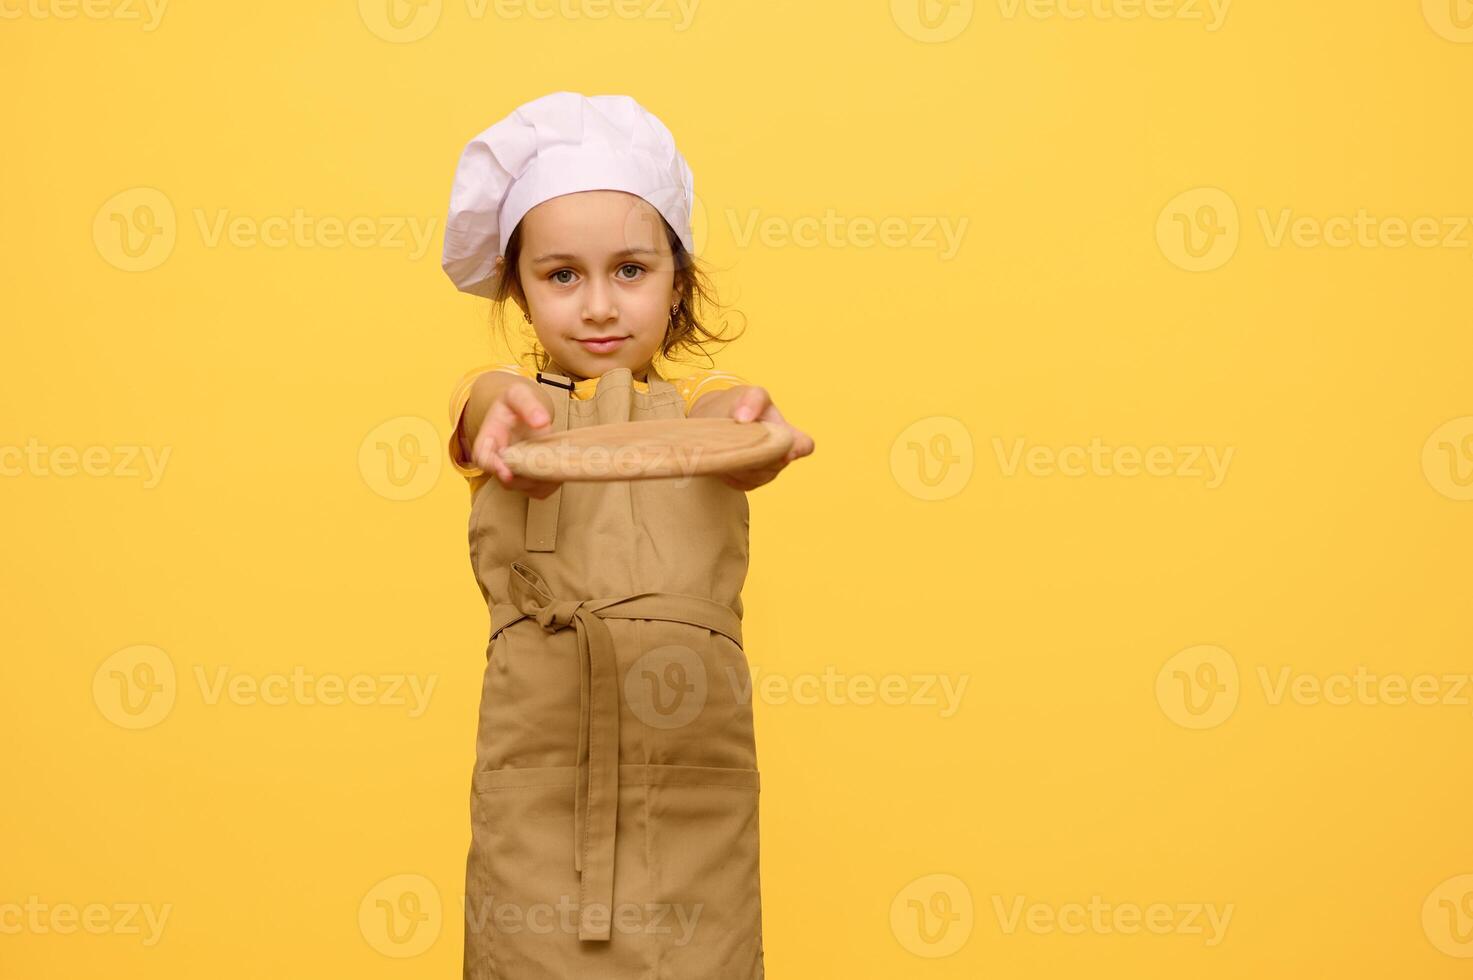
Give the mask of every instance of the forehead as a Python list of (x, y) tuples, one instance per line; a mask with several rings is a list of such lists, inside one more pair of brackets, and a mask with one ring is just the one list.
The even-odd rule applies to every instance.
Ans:
[(662, 215), (640, 196), (612, 190), (591, 190), (562, 195), (540, 203), (527, 212), (521, 223), (523, 253), (533, 259), (547, 251), (590, 256), (615, 254), (626, 249), (649, 249), (664, 253), (669, 251)]

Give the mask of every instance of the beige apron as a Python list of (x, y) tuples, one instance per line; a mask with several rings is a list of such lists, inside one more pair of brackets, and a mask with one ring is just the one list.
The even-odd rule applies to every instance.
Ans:
[[(468, 530), (472, 563), (491, 616), (471, 798), (472, 840), (466, 866), (465, 980), (753, 980), (764, 976), (759, 883), (758, 796), (750, 675), (741, 640), (741, 590), (749, 562), (747, 496), (713, 476), (565, 484), (542, 501), (487, 480), (474, 497)], [(683, 398), (651, 368), (647, 393), (634, 390), (631, 370), (619, 367), (600, 376), (592, 399), (573, 399), (565, 376), (542, 374), (537, 379), (553, 397), (555, 429), (686, 415)]]

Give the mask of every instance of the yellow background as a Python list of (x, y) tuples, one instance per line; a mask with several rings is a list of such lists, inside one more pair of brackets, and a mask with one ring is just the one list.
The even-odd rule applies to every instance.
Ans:
[[(765, 386), (818, 450), (754, 494), (746, 641), (756, 679), (766, 959), (772, 978), (1466, 976), (1473, 947), (1469, 693), (1445, 684), (1438, 704), (1278, 699), (1267, 677), (1461, 675), (1471, 671), (1468, 556), (1473, 545), (1473, 340), (1468, 311), (1473, 229), (1443, 245), (1472, 210), (1467, 105), (1473, 50), (1467, 0), (1233, 3), (1217, 23), (1201, 0), (1074, 5), (702, 2), (687, 25), (674, 5), (493, 7), (454, 3), (173, 3), (151, 26), (143, 6), (8, 0), (0, 27), (4, 346), (0, 446), (105, 447), (90, 477), (26, 462), (3, 476), (0, 903), (170, 907), (162, 934), (0, 931), (0, 975), (458, 977), (469, 781), (486, 620), (466, 556), (467, 487), (443, 458), (446, 396), (461, 371), (509, 353), (492, 343), (485, 301), (457, 293), (437, 265), (452, 171), (465, 141), (524, 101), (555, 90), (630, 94), (670, 125), (695, 174), (705, 255), (749, 331), (716, 362)], [(260, 679), (299, 668), (315, 676), (434, 676), (429, 708), (206, 698), (198, 673)], [(1114, 907), (1231, 906), (1224, 934), (1005, 927), (1018, 897), (1057, 915), (1093, 898)], [(108, 700), (118, 652), (161, 650), (178, 683), (164, 716), (135, 730)], [(404, 874), (441, 899), (407, 958), (360, 925), (360, 905)], [(1104, 447), (1165, 447), (1175, 475), (1120, 475), (1118, 455), (1077, 475), (1006, 463), (1017, 443), (1071, 460), (1096, 437)], [(1360, 212), (1439, 226), (1438, 245), (1316, 244), (1315, 229)], [(827, 670), (863, 685), (901, 674), (906, 704), (856, 703), (848, 687), (802, 704), (781, 690)], [(208, 235), (222, 215), (258, 232), (299, 211), (317, 230), (277, 245)], [(1196, 446), (1234, 453), (1221, 481), (1175, 472)], [(378, 443), (425, 455), (407, 492), (376, 459)], [(171, 453), (156, 485), (126, 473), (130, 445)], [(152, 258), (122, 252), (118, 220), (161, 230)], [(925, 678), (967, 684), (954, 714), (928, 702)], [(434, 224), (427, 249), (393, 243), (392, 220)], [(367, 237), (333, 247), (330, 223), (358, 218)], [(927, 223), (968, 223), (954, 255)], [(906, 233), (870, 243), (864, 224), (890, 219)], [(1184, 226), (1214, 248), (1199, 271)], [(1201, 697), (1216, 698), (1217, 723), (1199, 728)], [(1302, 233), (1274, 238), (1286, 211)], [(830, 212), (833, 234), (805, 237)]]

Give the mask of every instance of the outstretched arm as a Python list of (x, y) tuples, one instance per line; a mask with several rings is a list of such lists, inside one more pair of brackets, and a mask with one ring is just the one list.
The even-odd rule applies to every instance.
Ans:
[(697, 399), (690, 409), (689, 417), (733, 418), (740, 422), (759, 420), (787, 427), (793, 433), (793, 445), (787, 454), (775, 462), (762, 467), (719, 474), (725, 483), (737, 489), (749, 491), (771, 481), (793, 460), (811, 454), (815, 448), (815, 440), (786, 421), (777, 408), (766, 389), (756, 385), (739, 385), (706, 394)]
[(560, 484), (515, 476), (499, 455), (500, 450), (511, 443), (548, 430), (552, 419), (553, 407), (550, 398), (540, 385), (516, 375), (499, 371), (485, 373), (476, 379), (457, 431), (463, 455), (484, 471), (493, 475), (505, 487), (526, 492), (529, 496), (540, 499), (553, 493)]

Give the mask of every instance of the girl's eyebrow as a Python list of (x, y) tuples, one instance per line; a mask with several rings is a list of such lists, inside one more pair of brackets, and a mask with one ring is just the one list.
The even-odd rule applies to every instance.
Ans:
[[(537, 257), (532, 260), (534, 264), (538, 264), (550, 261), (577, 261), (579, 257), (571, 254), (563, 253), (549, 253)], [(621, 250), (614, 254), (613, 258), (622, 258), (631, 256), (642, 255), (658, 256), (658, 252), (654, 249), (638, 247)]]

